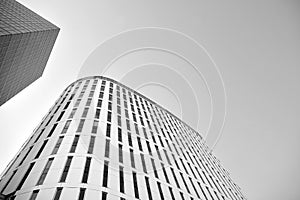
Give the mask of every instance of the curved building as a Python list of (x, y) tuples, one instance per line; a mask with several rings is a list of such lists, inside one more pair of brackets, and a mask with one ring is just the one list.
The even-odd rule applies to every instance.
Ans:
[(148, 98), (125, 86), (111, 79), (100, 76), (94, 76), (78, 80), (67, 87), (36, 129), (4, 171), (1, 177), (0, 186), (1, 199), (32, 200), (57, 200), (62, 199), (85, 200), (108, 200), (112, 199), (119, 200), (131, 199), (152, 200), (179, 200), (183, 199), (220, 200), (233, 200), (246, 199), (242, 194), (239, 187), (231, 180), (227, 171), (221, 166), (219, 161), (211, 154), (200, 134), (195, 131), (175, 116)]

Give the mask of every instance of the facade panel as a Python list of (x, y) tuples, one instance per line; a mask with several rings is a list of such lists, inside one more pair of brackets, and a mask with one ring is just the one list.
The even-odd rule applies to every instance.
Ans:
[(241, 192), (239, 187), (232, 181), (227, 172), (210, 152), (201, 135), (168, 111), (146, 97), (127, 87), (111, 79), (100, 76), (82, 78), (68, 86), (21, 149), (2, 174), (0, 185), (0, 190), (6, 199), (88, 199), (182, 199), (227, 200), (246, 199)]

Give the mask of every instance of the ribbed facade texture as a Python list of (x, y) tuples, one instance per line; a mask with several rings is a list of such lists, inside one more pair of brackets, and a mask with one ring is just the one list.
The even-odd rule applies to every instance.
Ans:
[(59, 28), (16, 1), (12, 0), (1, 0), (0, 3), (0, 106), (41, 76), (43, 72), (51, 52), (59, 31)]
[(241, 192), (239, 187), (231, 180), (227, 171), (221, 166), (219, 161), (210, 152), (200, 134), (195, 131), (179, 119), (153, 101), (131, 89), (111, 79), (99, 76), (80, 79), (68, 86), (30, 137), (24, 144), (18, 153), (3, 172), (0, 183), (0, 191), (3, 199), (30, 200), (62, 200), (97, 200), (123, 200), (128, 199), (155, 200), (189, 200), (193, 199), (210, 200), (235, 200), (246, 199)]

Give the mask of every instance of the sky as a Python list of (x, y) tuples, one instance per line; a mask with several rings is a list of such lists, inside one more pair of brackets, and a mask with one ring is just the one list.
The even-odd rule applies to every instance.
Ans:
[[(104, 66), (99, 64), (111, 56), (133, 47), (143, 46), (139, 41), (145, 37), (150, 37), (147, 41), (167, 46), (169, 50), (177, 50), (196, 64), (205, 77), (196, 76), (193, 68), (178, 55), (156, 49), (145, 49), (133, 52), (116, 60), (104, 74), (117, 80), (139, 91), (168, 109), (204, 135), (208, 132), (212, 111), (218, 118), (214, 121), (220, 128), (220, 119), (224, 114), (224, 103), (227, 112), (224, 127), (220, 138), (213, 151), (232, 178), (241, 188), (247, 198), (253, 200), (299, 200), (300, 175), (297, 171), (300, 167), (300, 129), (299, 125), (300, 113), (300, 36), (300, 3), (296, 1), (218, 1), (118, 1), (110, 0), (70, 1), (20, 0), (18, 1), (61, 28), (59, 35), (42, 77), (0, 107), (0, 121), (1, 125), (0, 140), (0, 172), (4, 169), (65, 88), (82, 75), (83, 67), (89, 64), (93, 69), (87, 68), (86, 74), (102, 74)], [(205, 79), (212, 90), (212, 105), (210, 99)], [(150, 31), (142, 27), (160, 27)], [(208, 133), (208, 141), (217, 139)], [(197, 50), (195, 41), (204, 47)], [(225, 91), (220, 90), (223, 82)], [(146, 30), (143, 35), (138, 30)], [(92, 60), (98, 56), (99, 60)]]

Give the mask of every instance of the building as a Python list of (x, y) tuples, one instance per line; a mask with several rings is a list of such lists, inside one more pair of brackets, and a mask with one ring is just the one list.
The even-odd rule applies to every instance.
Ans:
[(0, 191), (4, 199), (29, 200), (87, 199), (118, 200), (132, 199), (151, 200), (187, 199), (216, 200), (235, 200), (246, 199), (241, 192), (239, 187), (231, 180), (228, 173), (220, 164), (219, 160), (211, 154), (200, 134), (195, 131), (171, 113), (141, 94), (111, 79), (100, 76), (95, 76), (77, 80), (66, 88), (35, 130), (2, 174), (0, 185)]
[(29, 85), (41, 76), (43, 72), (51, 52), (59, 31), (59, 28), (16, 1), (14, 0), (1, 0), (0, 3), (0, 106)]

